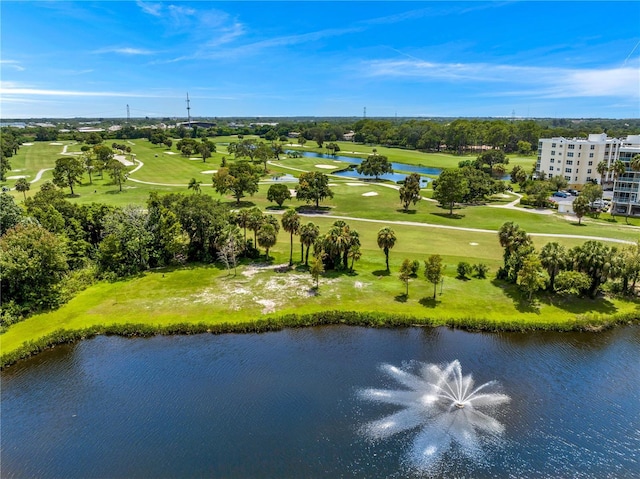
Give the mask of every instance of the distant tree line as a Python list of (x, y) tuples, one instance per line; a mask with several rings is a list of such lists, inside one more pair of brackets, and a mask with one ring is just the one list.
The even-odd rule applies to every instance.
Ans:
[[(391, 119), (377, 118), (337, 118), (293, 120), (289, 118), (257, 119), (215, 119), (212, 126), (206, 128), (195, 125), (188, 129), (183, 123), (175, 127), (175, 119), (135, 119), (128, 122), (102, 119), (93, 126), (105, 128), (104, 132), (78, 132), (79, 122), (65, 121), (54, 127), (2, 128), (3, 133), (23, 140), (38, 141), (72, 140), (97, 144), (105, 140), (145, 138), (157, 144), (164, 143), (164, 139), (199, 139), (220, 136), (241, 135), (257, 135), (269, 141), (290, 141), (289, 134), (295, 132), (306, 141), (315, 141), (319, 147), (343, 140), (344, 134), (354, 131), (354, 142), (427, 151), (476, 152), (484, 146), (510, 153), (530, 154), (536, 151), (538, 139), (546, 137), (584, 137), (593, 132), (604, 132), (613, 137), (621, 137), (640, 132), (640, 119), (617, 120), (613, 119), (529, 119), (525, 120), (448, 118), (420, 119), (412, 118)], [(169, 125), (163, 129), (156, 128), (159, 122)], [(113, 130), (105, 129), (117, 124), (121, 127)]]

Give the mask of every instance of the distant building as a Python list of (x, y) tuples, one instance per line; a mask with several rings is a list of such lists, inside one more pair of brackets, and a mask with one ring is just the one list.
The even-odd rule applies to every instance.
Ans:
[[(602, 134), (591, 134), (586, 138), (576, 138), (568, 139), (563, 137), (547, 138), (540, 139), (538, 145), (538, 156), (536, 166), (536, 173), (539, 177), (543, 175), (549, 178), (556, 176), (563, 176), (568, 182), (571, 187), (580, 186), (593, 181), (601, 182), (601, 176), (597, 171), (597, 165), (604, 161), (608, 168), (618, 158), (620, 147), (623, 141), (615, 138), (610, 138), (603, 132)], [(608, 171), (603, 178), (604, 183), (611, 182), (613, 177)]]
[(346, 141), (354, 141), (355, 133), (354, 131), (349, 131), (343, 135), (343, 140)]
[(633, 216), (640, 216), (640, 171), (635, 171), (630, 168), (630, 163), (634, 156), (640, 154), (640, 135), (629, 135), (627, 139), (622, 141), (619, 147), (619, 153), (617, 159), (621, 160), (625, 166), (625, 173), (621, 174), (616, 180), (614, 185), (612, 211), (615, 214), (619, 214)]

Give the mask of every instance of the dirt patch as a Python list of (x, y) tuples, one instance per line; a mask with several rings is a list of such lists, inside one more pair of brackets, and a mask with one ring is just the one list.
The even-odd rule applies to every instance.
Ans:
[[(300, 273), (292, 271), (287, 264), (274, 265), (268, 264), (254, 264), (245, 268), (236, 276), (222, 277), (216, 283), (215, 287), (206, 288), (183, 299), (183, 301), (193, 303), (215, 304), (231, 311), (236, 311), (252, 305), (260, 309), (261, 314), (269, 314), (290, 306), (293, 301), (315, 295), (314, 282), (310, 274)], [(333, 280), (321, 279), (322, 285), (328, 285), (338, 280)], [(273, 271), (281, 274), (274, 275)]]

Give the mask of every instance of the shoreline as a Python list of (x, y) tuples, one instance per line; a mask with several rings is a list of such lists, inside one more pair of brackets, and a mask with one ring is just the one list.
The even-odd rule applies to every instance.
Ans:
[(452, 318), (443, 320), (424, 317), (420, 318), (414, 316), (333, 310), (302, 315), (292, 314), (239, 323), (177, 323), (166, 325), (154, 325), (139, 323), (118, 323), (107, 325), (96, 325), (85, 328), (68, 330), (60, 329), (38, 338), (26, 341), (12, 351), (0, 355), (0, 370), (4, 370), (19, 361), (36, 355), (41, 352), (59, 345), (73, 343), (100, 335), (114, 335), (131, 338), (161, 335), (227, 334), (261, 333), (305, 327), (344, 325), (377, 328), (446, 327), (474, 332), (587, 332), (594, 333), (606, 330), (619, 325), (640, 323), (640, 312), (607, 315), (595, 314), (578, 315), (571, 319), (555, 323), (525, 322), (516, 320), (501, 321), (473, 318)]

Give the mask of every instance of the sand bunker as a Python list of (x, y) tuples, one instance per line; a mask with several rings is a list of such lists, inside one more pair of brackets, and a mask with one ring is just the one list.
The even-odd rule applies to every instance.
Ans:
[(201, 171), (202, 174), (213, 174), (217, 173), (218, 170), (204, 170), (206, 171)]
[(56, 142), (52, 142), (48, 144), (50, 145), (57, 146), (61, 146), (62, 144), (63, 143)]
[(22, 143), (21, 146), (33, 146), (33, 143)]
[(331, 165), (321, 164), (316, 164), (315, 166), (316, 168), (325, 169), (335, 169), (335, 166)]
[(7, 176), (6, 179), (8, 180), (12, 180), (26, 178), (26, 176), (24, 175), (18, 175), (14, 176)]
[(362, 196), (369, 197), (373, 196), (377, 196), (379, 194), (376, 192), (366, 192), (368, 193), (363, 193)]
[(166, 151), (163, 153), (170, 155), (176, 155), (177, 153), (170, 151)]
[(475, 242), (470, 242), (469, 245), (473, 246), (477, 246), (479, 244)]

